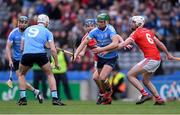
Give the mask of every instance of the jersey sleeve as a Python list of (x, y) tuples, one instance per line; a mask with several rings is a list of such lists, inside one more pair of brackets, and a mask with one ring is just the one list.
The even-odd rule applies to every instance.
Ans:
[(8, 38), (8, 42), (9, 40), (12, 44), (13, 43), (14, 37), (14, 31), (13, 31), (9, 34)]
[(52, 31), (51, 33), (48, 29), (47, 36), (47, 41), (49, 42), (53, 41), (53, 36)]
[(88, 34), (89, 33), (86, 33), (81, 40), (81, 42), (85, 40), (87, 38)]
[(89, 40), (95, 38), (95, 31), (90, 31), (88, 35), (87, 36), (87, 37)]
[(133, 31), (129, 37), (134, 41), (136, 41), (137, 37), (137, 32), (135, 30), (134, 33)]

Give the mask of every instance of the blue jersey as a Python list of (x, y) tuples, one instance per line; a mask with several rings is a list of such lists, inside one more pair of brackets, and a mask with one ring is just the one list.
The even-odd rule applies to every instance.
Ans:
[(33, 53), (45, 53), (46, 51), (44, 47), (46, 43), (46, 42), (50, 41), (49, 42), (53, 40), (53, 35), (44, 25), (40, 24), (38, 25), (34, 25), (29, 27), (25, 30), (23, 38), (24, 40), (24, 49), (23, 54), (31, 53), (35, 54)]
[(21, 39), (23, 34), (24, 33), (20, 31), (19, 28), (16, 28), (12, 30), (8, 37), (8, 42), (9, 40), (12, 44), (12, 58), (18, 61), (21, 59), (22, 54), (20, 50)]
[[(97, 46), (102, 47), (106, 46), (112, 43), (112, 38), (115, 34), (116, 36), (116, 32), (113, 26), (109, 25), (107, 25), (105, 29), (103, 31), (101, 30), (97, 27), (93, 29), (93, 30), (89, 32), (88, 38), (90, 39), (94, 39), (92, 38), (96, 39), (97, 43)], [(102, 55), (98, 54), (99, 57), (107, 59), (110, 59), (118, 56), (117, 51), (113, 51), (108, 53), (104, 55)]]

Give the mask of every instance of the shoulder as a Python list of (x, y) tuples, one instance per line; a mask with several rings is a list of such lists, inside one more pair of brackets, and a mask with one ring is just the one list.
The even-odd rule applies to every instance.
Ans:
[(144, 30), (144, 28), (138, 28), (132, 32), (131, 35), (137, 35), (142, 34), (142, 33)]
[(115, 31), (115, 29), (112, 25), (108, 24), (107, 27), (110, 31)]
[(51, 34), (53, 33), (47, 28), (45, 28), (46, 33)]
[(32, 26), (30, 26), (25, 29), (25, 31), (35, 27), (34, 25)]
[(14, 34), (14, 33), (18, 32), (19, 28), (17, 27), (13, 29), (10, 33), (10, 34)]
[(90, 31), (89, 34), (92, 33), (94, 33), (98, 31), (99, 30), (98, 27), (96, 27)]
[(109, 24), (107, 25), (109, 29), (113, 29), (115, 28), (111, 25)]
[(15, 28), (10, 32), (8, 37), (11, 38), (15, 36), (19, 31), (18, 32), (19, 28), (17, 28), (19, 27)]
[(139, 34), (136, 32), (138, 32), (137, 29), (131, 33), (129, 37), (130, 38), (134, 40), (137, 39)]
[(140, 33), (138, 34), (145, 33), (151, 33), (153, 32), (149, 29), (145, 28), (138, 28), (137, 30), (136, 28), (136, 33)]
[(87, 37), (89, 33), (87, 32), (83, 37), (82, 39)]
[(134, 31), (129, 35), (132, 36), (135, 34), (135, 31)]

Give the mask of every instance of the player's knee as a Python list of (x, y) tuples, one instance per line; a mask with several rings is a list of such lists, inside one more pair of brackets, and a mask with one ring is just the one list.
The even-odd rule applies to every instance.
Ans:
[(99, 80), (99, 77), (97, 73), (95, 71), (93, 75), (93, 80)]
[(132, 76), (131, 72), (128, 72), (127, 74), (127, 78), (130, 79)]
[(52, 76), (53, 74), (51, 69), (49, 68), (47, 68), (43, 69), (45, 68), (42, 69), (47, 76)]
[(135, 72), (129, 71), (127, 74), (127, 76), (131, 78), (132, 77), (136, 77), (137, 76)]
[(100, 81), (101, 80), (105, 80), (104, 81), (108, 78), (105, 76), (99, 76)]
[(130, 82), (131, 77), (127, 75), (127, 78)]
[(19, 71), (18, 76), (18, 77), (26, 75), (25, 74), (25, 72), (21, 71)]
[(93, 80), (96, 80), (94, 81), (98, 80), (98, 77), (94, 77), (93, 75)]
[(50, 73), (46, 73), (47, 77), (51, 79), (52, 78), (56, 79), (55, 78), (53, 74), (54, 73), (49, 72)]

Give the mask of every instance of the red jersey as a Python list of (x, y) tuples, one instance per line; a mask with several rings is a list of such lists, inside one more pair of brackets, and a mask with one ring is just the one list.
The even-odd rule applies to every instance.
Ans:
[(88, 31), (83, 37), (81, 41), (82, 42), (88, 35)]
[[(87, 45), (91, 50), (97, 43), (95, 39), (91, 39), (91, 41), (90, 39)], [(82, 42), (88, 35), (88, 31), (83, 37), (81, 41)], [(97, 61), (98, 59), (97, 54), (94, 54), (94, 61)]]
[(153, 32), (145, 28), (137, 28), (130, 36), (134, 41), (140, 48), (144, 54), (144, 57), (146, 58), (155, 59), (153, 60), (158, 60), (162, 59), (160, 57), (160, 53), (158, 49), (157, 48), (156, 44), (154, 42), (154, 38), (155, 36)]

